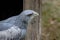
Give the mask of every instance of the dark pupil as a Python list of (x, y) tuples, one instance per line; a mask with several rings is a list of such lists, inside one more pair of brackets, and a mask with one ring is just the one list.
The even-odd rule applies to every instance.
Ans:
[(31, 16), (33, 14), (30, 14), (26, 16)]

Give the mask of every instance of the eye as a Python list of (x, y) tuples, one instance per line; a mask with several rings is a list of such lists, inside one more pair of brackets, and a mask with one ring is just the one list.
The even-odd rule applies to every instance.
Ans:
[(32, 14), (28, 14), (27, 16), (32, 16)]

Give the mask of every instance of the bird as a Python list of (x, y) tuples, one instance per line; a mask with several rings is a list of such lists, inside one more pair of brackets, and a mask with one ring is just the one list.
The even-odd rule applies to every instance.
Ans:
[(20, 40), (20, 39), (25, 37), (27, 32), (27, 29), (28, 25), (34, 17), (38, 16), (39, 14), (33, 10), (24, 10), (18, 15), (10, 17), (7, 19), (0, 21), (0, 40)]

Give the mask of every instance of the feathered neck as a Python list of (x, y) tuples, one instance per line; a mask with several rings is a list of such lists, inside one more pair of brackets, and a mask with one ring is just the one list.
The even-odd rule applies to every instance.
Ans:
[(27, 28), (28, 23), (26, 22), (22, 19), (22, 15), (18, 15), (18, 16), (15, 21), (16, 21), (15, 24), (17, 26), (20, 28), (25, 29)]

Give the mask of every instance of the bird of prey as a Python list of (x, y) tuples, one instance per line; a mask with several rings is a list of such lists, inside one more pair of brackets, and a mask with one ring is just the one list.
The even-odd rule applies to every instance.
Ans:
[(35, 16), (40, 15), (38, 13), (32, 10), (25, 10), (23, 11), (19, 14), (19, 15), (11, 17), (5, 20), (1, 21), (0, 22), (0, 40), (19, 40), (24, 37), (25, 37), (27, 28), (28, 25)]

